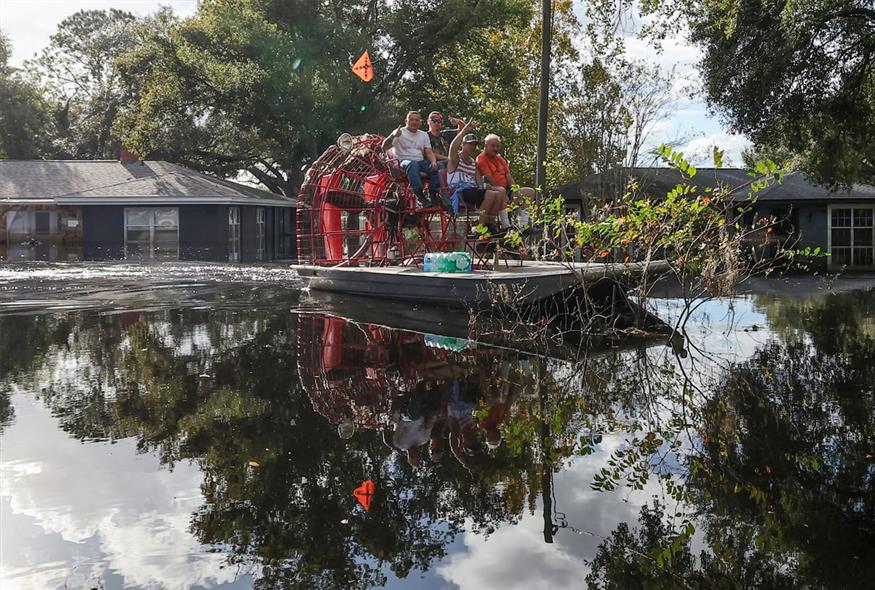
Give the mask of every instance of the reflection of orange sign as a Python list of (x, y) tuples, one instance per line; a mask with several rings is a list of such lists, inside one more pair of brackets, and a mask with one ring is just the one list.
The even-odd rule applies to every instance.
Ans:
[(368, 51), (366, 50), (355, 63), (352, 67), (352, 71), (364, 81), (368, 82), (372, 80), (374, 76), (373, 67)]
[(367, 480), (352, 492), (356, 498), (366, 511), (369, 511), (371, 503), (375, 490), (375, 483), (371, 480)]

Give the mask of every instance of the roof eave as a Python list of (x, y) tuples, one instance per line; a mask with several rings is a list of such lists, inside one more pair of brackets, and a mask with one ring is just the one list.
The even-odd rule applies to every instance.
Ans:
[(56, 204), (56, 199), (52, 198), (0, 198), (0, 205), (13, 204), (28, 204), (32, 205), (47, 204)]
[(217, 196), (209, 197), (162, 197), (140, 196), (112, 197), (90, 197), (76, 196), (74, 197), (60, 197), (54, 200), (59, 205), (178, 205), (252, 205), (282, 207), (296, 207), (297, 203), (291, 200), (265, 199), (250, 197), (221, 197)]

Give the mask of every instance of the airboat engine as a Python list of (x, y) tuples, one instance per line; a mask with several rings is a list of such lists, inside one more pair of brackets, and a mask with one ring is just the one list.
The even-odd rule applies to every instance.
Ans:
[(297, 224), (298, 251), (301, 263), (322, 266), (383, 266), (391, 264), (418, 264), (427, 252), (453, 250), (459, 236), (449, 215), (442, 207), (417, 209), (415, 197), (410, 188), (404, 171), (380, 149), (384, 137), (369, 134), (354, 136), (344, 133), (309, 168), (298, 197)]

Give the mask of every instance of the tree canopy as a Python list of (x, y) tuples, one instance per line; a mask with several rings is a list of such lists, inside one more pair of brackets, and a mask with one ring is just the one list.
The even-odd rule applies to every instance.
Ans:
[[(525, 0), (444, 0), (440, 2), (360, 0), (356, 2), (291, 3), (274, 0), (212, 0), (200, 3), (194, 16), (178, 21), (167, 8), (141, 19), (121, 10), (79, 12), (62, 21), (47, 47), (16, 76), (18, 94), (28, 91), (30, 99), (9, 101), (12, 105), (32, 105), (24, 112), (11, 115), (15, 120), (33, 119), (33, 124), (15, 126), (21, 137), (9, 157), (114, 158), (121, 144), (141, 157), (169, 160), (224, 177), (245, 176), (276, 193), (295, 196), (307, 165), (342, 133), (384, 133), (400, 124), (407, 109), (437, 110), (479, 121), (478, 133), (499, 133), (518, 182), (533, 183), (541, 18)], [(667, 87), (643, 82), (654, 73), (623, 60), (617, 41), (603, 28), (584, 27), (576, 18), (571, 0), (556, 0), (551, 24), (554, 38), (548, 176), (555, 187), (618, 166), (640, 149), (643, 130), (665, 103), (646, 101), (652, 88), (664, 99)], [(367, 48), (378, 75), (367, 85), (354, 76), (349, 65)], [(591, 36), (583, 54), (579, 41)]]
[(120, 56), (141, 46), (145, 39), (154, 37), (171, 26), (175, 21), (170, 9), (164, 8), (152, 15), (140, 18), (122, 10), (82, 10), (63, 20), (45, 48), (33, 59), (27, 62), (29, 73), (46, 91), (46, 98), (51, 101), (54, 118), (54, 141), (55, 157), (79, 159), (113, 159), (117, 157), (121, 141), (113, 131), (113, 124), (123, 106), (132, 99), (121, 83), (116, 61)]
[[(678, 34), (685, 25), (691, 41), (705, 52), (700, 64), (707, 103), (725, 118), (734, 131), (746, 134), (755, 143), (759, 155), (796, 156), (799, 166), (817, 180), (832, 185), (875, 180), (875, 12), (871, 0), (757, 0), (677, 0), (669, 3), (649, 0), (622, 0), (621, 5), (650, 17), (643, 33), (658, 39)], [(611, 0), (596, 0), (605, 14), (618, 14)]]
[(804, 2), (774, 0), (769, 2), (741, 2), (709, 3), (700, 20), (694, 20), (693, 40), (704, 44), (705, 56), (701, 66), (709, 101), (724, 110), (737, 130), (747, 134), (757, 143), (768, 148), (789, 147), (803, 156), (803, 167), (818, 179), (830, 183), (847, 183), (862, 179), (875, 180), (875, 9), (869, 0), (816, 0)]
[(11, 45), (7, 37), (0, 30), (0, 158), (32, 159), (51, 151), (51, 125), (52, 121), (49, 103), (44, 96), (42, 89), (26, 77), (20, 70), (9, 65)]
[[(214, 0), (200, 4), (198, 13), (119, 60), (121, 72), (132, 92), (139, 95), (120, 118), (117, 127), (129, 147), (141, 154), (158, 154), (224, 175), (246, 170), (273, 192), (295, 194), (302, 178), (302, 168), (343, 132), (371, 132), (395, 126), (408, 108), (430, 109), (437, 105), (402, 103), (397, 97), (410, 94), (409, 89), (428, 84), (442, 74), (442, 49), (499, 29), (517, 27), (528, 20), (530, 7), (518, 0), (420, 2), (409, 0), (398, 2), (291, 3), (261, 0)], [(378, 76), (372, 85), (362, 84), (348, 68), (364, 49), (370, 50)]]

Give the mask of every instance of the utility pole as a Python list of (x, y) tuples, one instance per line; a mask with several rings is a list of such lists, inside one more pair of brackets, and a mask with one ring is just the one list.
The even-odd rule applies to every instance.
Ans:
[(553, 511), (552, 498), (552, 457), (553, 445), (547, 413), (546, 372), (546, 364), (543, 359), (539, 359), (538, 379), (538, 391), (540, 407), (541, 435), (540, 439), (542, 500), (542, 512), (544, 524), (543, 534), (545, 543), (553, 543), (554, 525), (552, 518)]
[(542, 0), (542, 24), (540, 80), (537, 147), (537, 154), (535, 184), (537, 190), (546, 190), (547, 186), (545, 171), (545, 165), (547, 141), (547, 128), (550, 73), (552, 22), (551, 0)]

